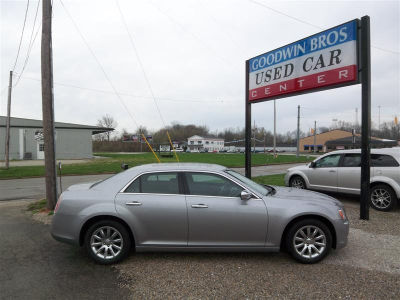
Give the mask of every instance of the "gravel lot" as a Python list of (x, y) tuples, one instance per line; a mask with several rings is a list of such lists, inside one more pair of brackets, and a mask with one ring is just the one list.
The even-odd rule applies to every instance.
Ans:
[(127, 261), (113, 267), (119, 271), (120, 285), (129, 289), (133, 298), (267, 298), (330, 298), (383, 299), (400, 299), (400, 208), (393, 212), (385, 213), (370, 210), (370, 221), (359, 221), (359, 203), (357, 198), (336, 196), (345, 203), (347, 213), (351, 223), (351, 227), (348, 246), (340, 251), (334, 251), (321, 263), (314, 265), (304, 265), (297, 263), (286, 253), (234, 253), (219, 254), (211, 253), (144, 253), (132, 254)]

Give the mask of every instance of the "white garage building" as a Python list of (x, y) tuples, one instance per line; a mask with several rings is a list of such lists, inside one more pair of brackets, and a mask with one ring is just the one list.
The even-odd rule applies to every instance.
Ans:
[(205, 151), (212, 152), (216, 151), (218, 152), (224, 149), (224, 139), (222, 139), (211, 137), (203, 137), (196, 135), (193, 136), (188, 138), (188, 148), (192, 151)]

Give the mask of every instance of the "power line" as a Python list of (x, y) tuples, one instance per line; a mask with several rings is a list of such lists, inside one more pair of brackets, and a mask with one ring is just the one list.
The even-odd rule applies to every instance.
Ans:
[(117, 0), (115, 2), (117, 7), (123, 24), (126, 30), (129, 37), (129, 40), (134, 51), (137, 59), (141, 68), (143, 74), (148, 87), (159, 115), (164, 127), (166, 127), (166, 124), (164, 119), (162, 115), (156, 99), (154, 93), (147, 75), (145, 69), (141, 60), (137, 49), (135, 45), (133, 37), (130, 32), (129, 30), (125, 19), (119, 4)]
[(17, 54), (12, 71), (14, 71), (18, 60), (21, 46), (23, 38), (26, 22), (28, 12), (29, 8), (29, 0), (27, 2), (27, 3), (23, 25), (22, 31), (19, 43)]
[[(203, 100), (185, 99), (181, 99), (166, 97), (157, 97), (158, 101), (167, 101), (178, 102), (201, 103), (217, 103), (232, 102), (234, 101), (218, 100)], [(65, 87), (78, 89), (91, 91), (100, 93), (109, 94), (115, 94), (115, 92), (114, 91), (110, 91), (80, 86), (71, 84), (58, 82), (54, 82), (54, 85), (62, 86)], [(122, 96), (127, 96), (135, 98), (145, 98), (152, 99), (152, 97), (150, 96), (137, 95), (123, 92), (117, 91), (118, 94)], [(23, 76), (20, 78), (36, 81), (41, 83), (41, 79)], [(2, 92), (7, 90), (7, 86), (6, 88), (4, 88)]]
[(69, 17), (82, 40), (95, 60), (100, 68), (103, 74), (113, 90), (115, 95), (117, 96), (120, 102), (126, 110), (126, 111), (131, 118), (134, 123), (135, 123), (136, 127), (139, 127), (137, 122), (128, 108), (124, 102), (122, 98), (118, 93), (114, 85), (101, 64), (99, 60), (81, 32), (78, 26), (73, 18), (67, 9), (62, 0), (60, 0), (60, 2), (68, 17)]
[[(267, 9), (276, 13), (284, 16), (294, 20), (301, 23), (311, 26), (318, 29), (322, 30), (325, 29), (315, 24), (311, 23), (287, 14), (271, 7), (265, 4), (255, 0), (246, 0), (248, 1), (255, 4)], [(371, 47), (376, 49), (394, 54), (398, 55), (400, 52), (388, 49), (387, 49), (373, 45), (371, 45)]]
[(40, 4), (41, 0), (39, 0), (37, 5), (35, 15), (34, 22), (31, 33), (28, 49), (26, 56), (21, 72), (20, 72), (15, 84), (14, 83), (14, 87), (17, 86), (21, 78), (22, 73), (23, 74), (28, 62), (30, 55), (32, 49), (35, 42), (37, 36), (39, 32), (41, 27), (41, 23), (40, 23), (35, 35), (32, 34), (34, 34), (34, 30), (36, 26), (36, 22), (38, 14)]

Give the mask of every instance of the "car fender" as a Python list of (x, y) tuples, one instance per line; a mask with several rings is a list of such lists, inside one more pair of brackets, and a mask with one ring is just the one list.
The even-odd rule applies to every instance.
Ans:
[(396, 181), (391, 178), (383, 176), (375, 176), (371, 178), (370, 182), (371, 184), (376, 183), (383, 183), (388, 185), (393, 189), (397, 196), (397, 198), (400, 198), (400, 186)]

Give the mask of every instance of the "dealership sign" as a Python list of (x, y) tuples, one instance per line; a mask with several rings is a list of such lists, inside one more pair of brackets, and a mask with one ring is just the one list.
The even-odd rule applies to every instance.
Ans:
[(354, 20), (330, 29), (253, 58), (248, 61), (247, 71), (248, 89), (248, 102), (254, 102), (263, 101), (300, 94), (302, 93), (359, 83), (358, 74), (358, 39), (357, 30), (358, 20)]

